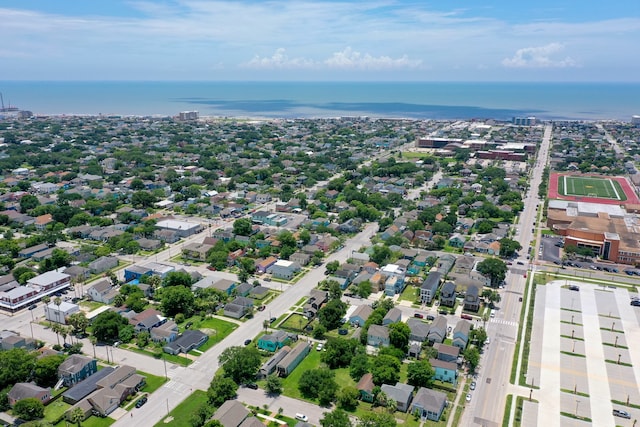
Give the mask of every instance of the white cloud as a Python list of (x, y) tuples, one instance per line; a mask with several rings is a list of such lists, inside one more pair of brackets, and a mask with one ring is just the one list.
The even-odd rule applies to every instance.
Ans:
[(579, 65), (570, 57), (566, 57), (562, 59), (555, 59), (554, 55), (564, 50), (564, 46), (559, 43), (552, 43), (543, 46), (518, 49), (513, 57), (502, 59), (502, 66), (513, 68), (561, 68), (576, 67)]
[(304, 58), (290, 58), (287, 56), (284, 48), (278, 48), (271, 57), (261, 57), (257, 55), (247, 63), (240, 65), (248, 68), (271, 69), (281, 69), (285, 68), (289, 69), (304, 68), (308, 68), (314, 66), (314, 62)]
[(422, 61), (409, 59), (407, 54), (395, 59), (387, 56), (380, 56), (376, 57), (367, 53), (363, 54), (352, 50), (349, 46), (342, 51), (333, 53), (331, 57), (325, 60), (324, 63), (331, 68), (346, 69), (372, 70), (407, 69), (414, 69), (420, 66)]

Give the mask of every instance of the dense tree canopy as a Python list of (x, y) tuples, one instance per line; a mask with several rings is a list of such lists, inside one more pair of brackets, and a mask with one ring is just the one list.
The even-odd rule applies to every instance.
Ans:
[(333, 299), (324, 305), (318, 312), (318, 318), (320, 322), (327, 330), (331, 330), (336, 328), (340, 326), (343, 318), (346, 313), (347, 307), (346, 303), (338, 299)]
[(487, 258), (481, 262), (477, 264), (477, 270), (484, 275), (490, 278), (491, 284), (492, 287), (496, 287), (506, 278), (507, 267), (506, 263), (501, 260), (497, 258)]
[(254, 347), (249, 347), (233, 346), (225, 349), (220, 355), (219, 360), (225, 376), (232, 378), (238, 384), (254, 379), (262, 362), (259, 351)]
[(97, 315), (92, 324), (93, 334), (99, 342), (111, 342), (118, 339), (120, 330), (121, 329), (129, 325), (128, 320), (115, 311), (106, 311)]
[(174, 316), (179, 313), (181, 313), (188, 317), (193, 313), (195, 298), (193, 293), (188, 287), (180, 286), (173, 286), (171, 287), (166, 287), (162, 289), (161, 298), (161, 310), (168, 316)]

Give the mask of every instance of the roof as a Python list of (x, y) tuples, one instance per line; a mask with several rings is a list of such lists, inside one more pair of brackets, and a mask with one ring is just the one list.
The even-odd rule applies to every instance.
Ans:
[(32, 278), (28, 280), (28, 283), (42, 286), (49, 285), (49, 284), (71, 278), (68, 274), (61, 273), (57, 271), (53, 270), (39, 275)]
[(442, 277), (442, 273), (438, 272), (440, 271), (436, 271), (434, 272), (430, 272), (427, 277), (423, 282), (420, 287), (422, 289), (429, 289), (434, 293), (438, 286)]
[(458, 357), (458, 356), (460, 352), (460, 348), (458, 347), (445, 344), (439, 344), (437, 349), (439, 354), (440, 353), (456, 357)]
[(422, 387), (420, 387), (418, 391), (415, 395), (413, 400), (413, 404), (419, 406), (425, 410), (432, 413), (439, 413), (445, 403), (447, 398), (446, 394), (442, 393), (442, 392)]
[(11, 389), (8, 394), (8, 397), (16, 401), (35, 396), (42, 392), (50, 391), (50, 388), (44, 388), (40, 387), (33, 383), (16, 383)]
[(364, 320), (366, 321), (373, 311), (373, 309), (368, 305), (361, 305), (356, 308), (356, 309), (351, 316), (351, 318), (355, 317), (359, 317)]
[(375, 385), (373, 381), (373, 378), (371, 373), (365, 373), (361, 378), (357, 384), (356, 388), (359, 390), (363, 390), (369, 392), (369, 393), (373, 392)]
[(394, 320), (397, 318), (401, 318), (402, 312), (399, 308), (395, 307), (392, 307), (387, 313), (384, 317), (383, 320)]
[(239, 427), (264, 427), (264, 424), (256, 417), (250, 417), (248, 418), (247, 418), (241, 423)]
[(88, 364), (93, 360), (91, 357), (89, 357), (77, 354), (73, 354), (61, 363), (58, 368), (58, 373), (75, 373), (80, 371)]
[(389, 331), (387, 327), (386, 326), (376, 325), (371, 325), (368, 330), (368, 335), (371, 336), (379, 337), (384, 338), (389, 338)]
[(198, 330), (185, 330), (182, 335), (171, 344), (173, 346), (180, 346), (184, 348), (187, 348), (200, 342), (202, 338), (208, 336), (202, 332)]
[(185, 221), (180, 221), (171, 219), (169, 220), (165, 220), (157, 222), (156, 227), (174, 230), (187, 230), (197, 228), (200, 226), (199, 224)]
[(284, 340), (288, 337), (288, 333), (282, 330), (276, 330), (270, 334), (266, 334), (261, 337), (260, 340), (274, 342), (279, 342)]
[(102, 279), (94, 284), (88, 289), (93, 289), (98, 292), (101, 293), (109, 290), (113, 287), (112, 283), (108, 280), (106, 279)]
[(103, 368), (77, 384), (63, 394), (63, 397), (75, 401), (79, 401), (97, 389), (97, 383), (104, 378), (111, 374), (116, 369), (109, 366), (103, 367)]
[(426, 337), (428, 333), (429, 329), (429, 325), (421, 320), (414, 318), (410, 318), (406, 321), (409, 327), (412, 335), (414, 335)]
[(239, 426), (242, 422), (249, 414), (249, 410), (236, 400), (227, 400), (220, 406), (213, 416), (213, 419), (220, 421), (225, 427), (234, 427)]
[(445, 369), (454, 371), (457, 370), (457, 364), (454, 362), (448, 362), (437, 359), (430, 359), (429, 362), (432, 366), (432, 367), (437, 368)]
[(78, 309), (79, 311), (79, 306), (75, 304), (64, 301), (61, 301), (61, 303), (59, 306), (53, 302), (50, 302), (47, 307), (50, 310), (58, 310), (62, 312), (68, 312), (69, 310)]
[(456, 325), (453, 331), (454, 337), (457, 333), (461, 333), (467, 336), (468, 336), (471, 328), (471, 323), (465, 320), (460, 320)]
[(393, 400), (397, 402), (406, 402), (409, 400), (414, 389), (414, 386), (398, 382), (396, 385), (383, 384), (381, 387), (382, 391), (384, 391), (388, 398)]

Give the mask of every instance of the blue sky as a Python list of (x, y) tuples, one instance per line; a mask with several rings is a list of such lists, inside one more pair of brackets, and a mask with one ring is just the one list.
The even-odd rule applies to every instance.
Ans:
[(541, 0), (531, 2), (515, 0), (460, 1), (378, 0), (333, 1), (317, 0), (283, 1), (238, 0), (220, 1), (189, 0), (129, 1), (117, 0), (6, 0), (0, 2), (0, 80), (374, 80), (395, 81), (598, 81), (619, 82), (640, 81), (640, 0), (593, 1)]

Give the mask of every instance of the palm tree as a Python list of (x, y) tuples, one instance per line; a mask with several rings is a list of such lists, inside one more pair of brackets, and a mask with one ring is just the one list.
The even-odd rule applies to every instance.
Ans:
[(97, 339), (95, 336), (91, 335), (89, 338), (90, 341), (93, 347), (94, 357), (94, 359), (97, 359), (96, 354), (95, 346), (97, 343)]
[(60, 330), (61, 335), (63, 336), (63, 341), (65, 345), (66, 343), (66, 337), (68, 336), (69, 332), (69, 331), (68, 327), (61, 325)]
[(51, 330), (56, 333), (58, 347), (60, 345), (59, 342), (59, 334), (61, 329), (60, 329), (62, 325), (61, 325), (58, 323), (53, 323), (51, 327)]
[(85, 420), (85, 415), (82, 409), (78, 407), (71, 411), (70, 416), (71, 421), (78, 424), (76, 426), (81, 427), (81, 421)]

